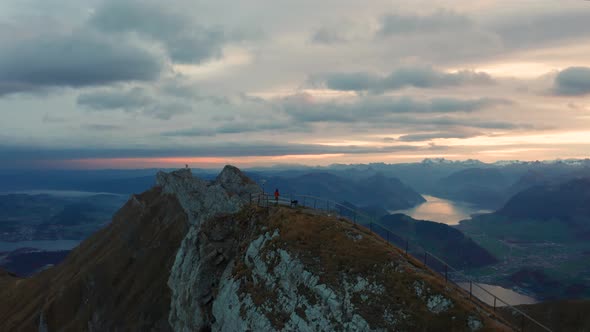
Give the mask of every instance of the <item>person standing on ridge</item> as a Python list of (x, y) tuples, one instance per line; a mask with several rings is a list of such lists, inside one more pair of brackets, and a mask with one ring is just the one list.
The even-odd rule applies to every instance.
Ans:
[(276, 188), (274, 193), (275, 203), (278, 205), (279, 198), (280, 194), (278, 188)]

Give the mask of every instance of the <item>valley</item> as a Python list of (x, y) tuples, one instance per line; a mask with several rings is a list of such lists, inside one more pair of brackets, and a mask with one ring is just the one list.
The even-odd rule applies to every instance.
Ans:
[[(249, 173), (262, 186), (279, 188), (286, 198), (292, 193), (308, 193), (340, 202), (351, 208), (361, 210), (391, 232), (437, 255), (512, 305), (522, 305), (550, 300), (590, 298), (590, 263), (590, 246), (586, 240), (590, 231), (584, 198), (590, 183), (563, 176), (551, 181), (529, 183), (531, 175), (527, 173), (506, 191), (506, 195), (517, 186), (522, 189), (515, 194), (501, 198), (507, 203), (495, 209), (475, 203), (456, 199), (452, 196), (460, 192), (468, 193), (472, 184), (461, 180), (459, 174), (482, 175), (477, 172), (461, 172), (457, 175), (439, 174), (448, 186), (454, 186), (453, 181), (460, 183), (453, 193), (441, 191), (442, 196), (436, 196), (436, 190), (425, 190), (421, 195), (409, 185), (415, 178), (391, 171), (402, 167), (394, 164), (388, 172), (387, 168), (358, 170), (358, 166), (354, 169), (291, 170), (269, 171), (253, 170)], [(3, 193), (0, 200), (0, 267), (19, 276), (31, 276), (60, 263), (83, 240), (97, 231), (110, 225), (113, 214), (127, 198), (127, 194), (113, 194), (101, 192), (85, 192), (67, 188), (61, 190), (43, 190), (29, 189)], [(473, 295), (491, 305), (489, 296), (475, 290)], [(468, 169), (467, 165), (458, 164), (444, 167)], [(558, 197), (574, 197), (566, 200), (569, 205), (561, 204)], [(543, 206), (541, 202), (551, 202), (540, 209), (530, 207)], [(403, 249), (404, 243), (391, 242)], [(343, 216), (354, 218), (343, 210)], [(469, 284), (462, 284), (458, 283), (467, 290)], [(421, 165), (415, 167), (434, 167)]]
[(425, 194), (421, 195), (427, 201), (409, 209), (390, 211), (390, 213), (402, 213), (419, 220), (428, 220), (443, 223), (449, 225), (458, 225), (461, 220), (469, 219), (472, 215), (492, 212), (489, 210), (483, 209), (468, 203), (441, 198)]

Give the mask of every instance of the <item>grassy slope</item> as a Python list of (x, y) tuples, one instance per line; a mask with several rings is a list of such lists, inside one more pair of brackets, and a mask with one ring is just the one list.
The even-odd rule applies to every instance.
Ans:
[(167, 321), (170, 299), (170, 292), (167, 286), (168, 275), (177, 249), (186, 231), (187, 225), (186, 215), (174, 197), (160, 194), (159, 189), (153, 189), (137, 196), (138, 202), (130, 200), (115, 216), (112, 224), (96, 233), (74, 250), (63, 263), (27, 279), (10, 280), (0, 277), (6, 283), (0, 289), (0, 331), (37, 331), (39, 324), (39, 313), (44, 312), (44, 320), (52, 331), (85, 331), (92, 322), (96, 330), (113, 330), (113, 326), (99, 323), (109, 322), (128, 330), (170, 330)]
[[(412, 317), (413, 325), (405, 328), (411, 330), (431, 331), (448, 330), (462, 330), (459, 323), (474, 312), (486, 313), (482, 316), (487, 325), (486, 330), (503, 330), (500, 325), (486, 316), (494, 314), (485, 306), (476, 306), (468, 300), (468, 295), (463, 290), (445, 282), (442, 278), (411, 257), (407, 257), (400, 249), (388, 243), (376, 234), (361, 226), (354, 225), (346, 220), (324, 215), (282, 207), (270, 208), (270, 212), (258, 211), (254, 214), (263, 214), (257, 218), (257, 223), (272, 233), (276, 228), (281, 236), (274, 240), (273, 245), (295, 254), (311, 272), (320, 275), (321, 281), (337, 289), (341, 287), (343, 272), (352, 277), (357, 276), (374, 278), (377, 283), (385, 285), (386, 289), (381, 298), (369, 303), (354, 299), (356, 305), (373, 328), (388, 327), (382, 319), (384, 308), (391, 306), (404, 310)], [(431, 293), (443, 294), (453, 300), (455, 306), (448, 313), (434, 314), (426, 309), (424, 299), (416, 296), (413, 284), (417, 282), (425, 282)], [(244, 266), (238, 266), (237, 270), (244, 274)], [(264, 290), (256, 289), (252, 293), (264, 293)]]

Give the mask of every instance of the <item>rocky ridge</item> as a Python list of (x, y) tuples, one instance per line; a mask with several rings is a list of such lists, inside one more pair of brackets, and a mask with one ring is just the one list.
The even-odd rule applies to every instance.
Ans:
[(200, 306), (210, 298), (210, 289), (209, 285), (213, 282), (205, 271), (205, 265), (203, 261), (210, 258), (223, 259), (223, 252), (209, 251), (205, 248), (194, 250), (200, 247), (199, 236), (203, 222), (219, 214), (236, 213), (249, 202), (252, 196), (263, 192), (258, 186), (233, 166), (226, 166), (213, 183), (193, 177), (189, 168), (170, 173), (159, 172), (156, 177), (156, 183), (163, 188), (164, 192), (172, 194), (176, 196), (188, 217), (191, 226), (178, 251), (168, 283), (173, 295), (171, 304), (170, 317), (169, 321), (176, 331), (190, 331), (205, 324), (205, 318)]
[(286, 330), (315, 331), (338, 330), (342, 331), (431, 330), (446, 328), (453, 330), (478, 330), (497, 325), (487, 317), (486, 309), (476, 308), (461, 297), (461, 291), (444, 284), (438, 277), (367, 230), (335, 217), (319, 215), (310, 211), (289, 209), (285, 207), (259, 208), (247, 205), (251, 196), (260, 193), (260, 188), (233, 167), (227, 166), (214, 182), (206, 182), (192, 178), (187, 171), (158, 174), (157, 182), (166, 192), (175, 193), (189, 218), (191, 227), (178, 252), (168, 283), (173, 293), (169, 321), (174, 331), (249, 331), (253, 330), (276, 331)]
[(418, 262), (366, 229), (339, 218), (309, 210), (280, 207), (261, 208), (248, 203), (262, 190), (235, 167), (227, 166), (214, 181), (204, 181), (193, 177), (189, 169), (157, 174), (157, 187), (140, 195), (134, 195), (116, 215), (113, 223), (84, 242), (62, 264), (27, 279), (17, 279), (0, 273), (0, 331), (208, 331), (328, 331), (480, 331), (509, 329), (489, 317), (493, 315), (487, 308), (467, 302), (465, 293), (445, 282)]

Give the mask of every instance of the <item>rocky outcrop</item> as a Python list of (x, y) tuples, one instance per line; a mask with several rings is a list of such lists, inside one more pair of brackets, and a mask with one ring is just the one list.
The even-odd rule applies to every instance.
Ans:
[(207, 219), (220, 213), (229, 213), (236, 212), (250, 200), (250, 195), (256, 195), (262, 191), (255, 183), (243, 175), (236, 167), (230, 166), (226, 166), (214, 181), (210, 182), (193, 177), (190, 169), (183, 169), (169, 173), (163, 172), (159, 172), (156, 176), (156, 182), (158, 186), (162, 187), (164, 192), (172, 194), (176, 196), (184, 210), (189, 217), (190, 224), (198, 227), (202, 221)]
[(466, 300), (467, 294), (446, 283), (419, 263), (366, 229), (343, 219), (304, 209), (277, 206), (259, 207), (248, 202), (262, 190), (235, 167), (227, 166), (214, 181), (204, 181), (193, 177), (189, 169), (156, 175), (158, 186), (140, 195), (134, 195), (115, 216), (113, 223), (84, 242), (69, 255), (65, 262), (27, 279), (19, 279), (0, 271), (0, 331), (293, 331), (454, 331), (496, 329), (503, 327), (490, 318), (491, 312)]
[(254, 182), (245, 176), (236, 167), (226, 166), (214, 181), (209, 182), (193, 177), (189, 168), (169, 173), (161, 172), (157, 173), (157, 184), (163, 188), (164, 192), (175, 194), (189, 219), (191, 227), (176, 256), (173, 268), (168, 283), (173, 295), (171, 304), (170, 317), (169, 321), (176, 331), (192, 331), (206, 324), (205, 313), (201, 308), (202, 304), (210, 300), (210, 285), (213, 281), (210, 276), (206, 264), (210, 258), (221, 259), (223, 252), (212, 251), (202, 245), (203, 241), (200, 237), (202, 223), (217, 215), (235, 213), (248, 203), (262, 191)]
[(190, 220), (191, 227), (180, 248), (168, 283), (173, 293), (169, 321), (174, 331), (315, 331), (338, 330), (342, 331), (399, 330), (478, 330), (499, 324), (489, 319), (485, 308), (472, 307), (462, 291), (444, 283), (437, 276), (372, 233), (348, 222), (314, 212), (283, 207), (261, 208), (248, 204), (251, 194), (256, 195), (261, 190), (235, 168), (227, 166), (215, 181), (207, 182), (192, 178), (189, 171), (158, 174), (158, 183), (168, 192), (176, 194)]
[(185, 291), (184, 304), (193, 308), (193, 312), (185, 311), (181, 326), (174, 321), (178, 316), (171, 316), (170, 324), (178, 331), (377, 331), (410, 330), (429, 331), (446, 330), (475, 331), (502, 327), (489, 319), (487, 309), (475, 307), (467, 301), (463, 292), (449, 285), (415, 261), (365, 229), (342, 220), (309, 212), (282, 207), (268, 209), (248, 207), (235, 214), (220, 215), (202, 223), (193, 252), (194, 282)]

